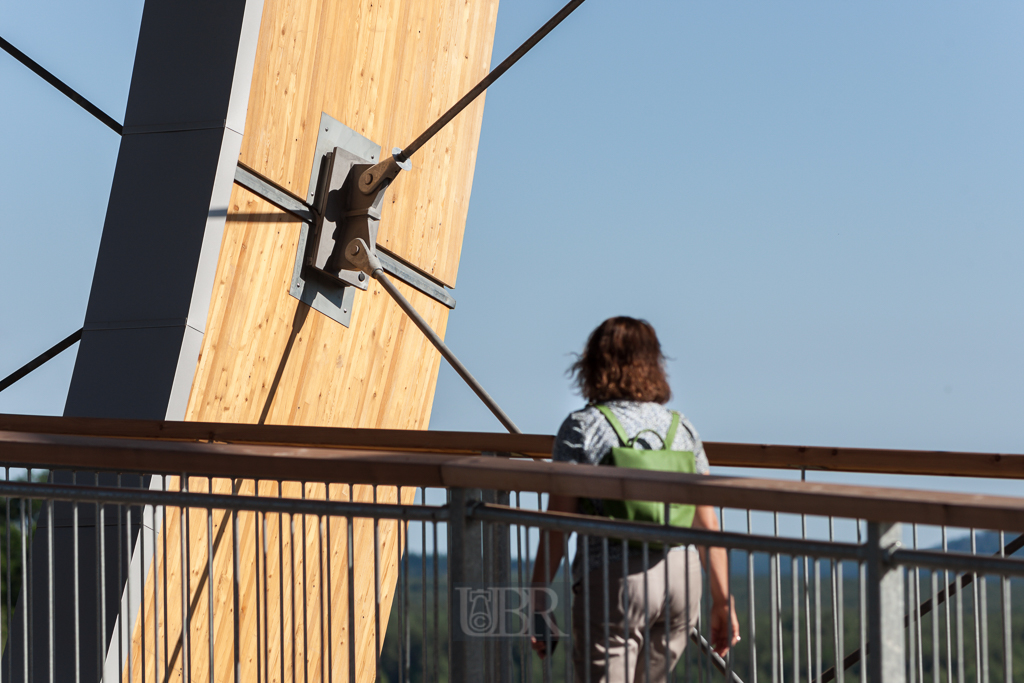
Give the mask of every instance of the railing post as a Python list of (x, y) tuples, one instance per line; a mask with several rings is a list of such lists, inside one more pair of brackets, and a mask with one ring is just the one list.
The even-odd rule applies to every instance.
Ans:
[[(484, 531), (491, 536), (489, 545), (493, 558), (491, 562), (492, 575), (487, 579), (491, 585), (503, 590), (511, 585), (511, 556), (510, 527), (498, 524), (488, 524)], [(505, 636), (494, 640), (492, 650), (494, 673), (490, 679), (498, 683), (511, 683), (512, 673), (512, 641)], [(507, 491), (490, 491), (490, 497), (496, 505), (509, 506), (511, 497)], [(502, 614), (497, 617), (502, 620), (501, 629), (509, 626), (507, 616)], [(486, 502), (492, 502), (489, 498)]]
[(868, 522), (867, 555), (867, 597), (868, 639), (871, 645), (867, 660), (868, 670), (867, 680), (882, 683), (905, 683), (905, 664), (903, 616), (905, 608), (903, 570), (889, 561), (889, 552), (899, 545), (902, 533), (900, 524)]
[(484, 637), (473, 635), (472, 630), (464, 621), (464, 612), (468, 613), (470, 605), (466, 604), (469, 590), (481, 588), (484, 584), (482, 548), (482, 524), (471, 520), (467, 516), (469, 505), (481, 499), (480, 489), (450, 488), (449, 544), (448, 549), (449, 575), (449, 616), (450, 680), (454, 683), (473, 683), (486, 680)]

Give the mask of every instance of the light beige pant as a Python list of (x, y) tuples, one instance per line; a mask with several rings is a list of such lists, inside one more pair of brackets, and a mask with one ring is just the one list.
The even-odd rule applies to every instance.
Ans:
[[(573, 643), (576, 683), (660, 683), (666, 680), (666, 672), (674, 668), (686, 647), (687, 635), (698, 619), (701, 590), (701, 567), (697, 551), (677, 549), (668, 554), (668, 583), (666, 587), (665, 560), (660, 550), (649, 550), (649, 569), (646, 573), (646, 587), (642, 558), (630, 558), (628, 576), (623, 580), (622, 561), (610, 563), (618, 566), (609, 566), (607, 600), (608, 618), (605, 622), (605, 594), (602, 590), (603, 570), (599, 568), (589, 574), (589, 600), (584, 600), (582, 580), (574, 588), (573, 619)], [(668, 613), (669, 636), (666, 651), (666, 592), (668, 596)], [(589, 603), (589, 620), (584, 614)], [(589, 635), (585, 630), (584, 623), (589, 623)], [(647, 596), (645, 613), (645, 586)]]

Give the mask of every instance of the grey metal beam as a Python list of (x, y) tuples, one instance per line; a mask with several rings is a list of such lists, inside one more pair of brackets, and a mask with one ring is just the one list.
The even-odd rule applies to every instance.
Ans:
[[(239, 163), (235, 172), (234, 182), (267, 201), (278, 208), (311, 225), (315, 224), (316, 216), (312, 207), (291, 194), (282, 187), (243, 164)], [(456, 301), (443, 286), (411, 264), (388, 252), (383, 251), (378, 244), (378, 255), (386, 273), (432, 298), (450, 309), (455, 309)]]

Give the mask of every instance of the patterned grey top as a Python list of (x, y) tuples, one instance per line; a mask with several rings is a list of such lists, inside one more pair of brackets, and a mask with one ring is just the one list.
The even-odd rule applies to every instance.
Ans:
[[(618, 437), (606, 418), (594, 407), (589, 406), (570, 414), (562, 424), (556, 437), (552, 457), (553, 461), (597, 465), (610, 450), (620, 444)], [(658, 403), (618, 400), (605, 403), (618, 419), (630, 439), (644, 429), (650, 429), (661, 435), (666, 435), (671, 423), (671, 410)], [(673, 450), (694, 451), (697, 473), (709, 474), (709, 464), (700, 438), (693, 426), (684, 416), (680, 415), (680, 424), (672, 444), (667, 446)], [(594, 537), (588, 541), (589, 552), (588, 571), (600, 569), (603, 561), (602, 539)], [(634, 447), (647, 450), (665, 448), (657, 436), (646, 433), (636, 441)], [(608, 563), (622, 562), (622, 542), (610, 542), (608, 550)], [(573, 566), (574, 582), (582, 580), (581, 551), (580, 540)], [(649, 560), (652, 566), (660, 559), (661, 552), (649, 552)], [(590, 500), (599, 513), (604, 507), (601, 500)], [(578, 512), (588, 514), (581, 500)], [(630, 552), (642, 553), (640, 549), (631, 549)]]

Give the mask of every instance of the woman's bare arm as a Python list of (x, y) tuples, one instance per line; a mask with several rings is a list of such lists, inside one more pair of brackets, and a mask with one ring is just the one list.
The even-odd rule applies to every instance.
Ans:
[[(698, 549), (708, 577), (709, 588), (712, 599), (711, 626), (711, 644), (715, 650), (724, 656), (732, 645), (740, 640), (738, 620), (734, 608), (732, 597), (729, 593), (729, 571), (727, 549), (719, 547), (706, 548), (702, 547)], [(714, 507), (698, 505), (693, 522), (693, 528), (719, 532), (719, 523)]]

